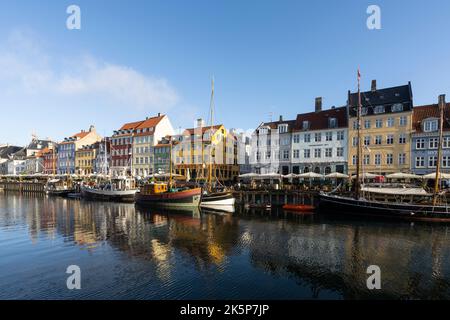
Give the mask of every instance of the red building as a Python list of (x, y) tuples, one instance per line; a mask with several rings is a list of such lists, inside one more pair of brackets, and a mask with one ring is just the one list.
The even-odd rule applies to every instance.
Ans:
[(111, 153), (111, 167), (110, 169), (112, 176), (116, 176), (131, 175), (132, 157), (132, 147), (134, 130), (145, 121), (136, 121), (138, 122), (127, 123), (123, 125), (120, 129), (115, 131), (110, 141)]
[(44, 170), (43, 171), (44, 174), (55, 175), (56, 175), (57, 171), (57, 158), (56, 149), (57, 148), (53, 149), (46, 148), (40, 152), (44, 160), (43, 161)]

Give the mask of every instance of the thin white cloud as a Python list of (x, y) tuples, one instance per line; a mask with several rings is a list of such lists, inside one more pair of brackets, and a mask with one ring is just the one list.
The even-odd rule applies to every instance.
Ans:
[(142, 74), (131, 67), (104, 62), (89, 56), (72, 57), (69, 66), (60, 59), (55, 59), (43, 51), (36, 41), (36, 35), (31, 32), (18, 30), (12, 32), (4, 44), (0, 44), (0, 89), (11, 94), (41, 96), (55, 95), (71, 97), (89, 97), (95, 100), (95, 104), (101, 106), (102, 102), (106, 105), (112, 104), (132, 108), (160, 111), (167, 109), (175, 105), (179, 100), (178, 94), (166, 79)]

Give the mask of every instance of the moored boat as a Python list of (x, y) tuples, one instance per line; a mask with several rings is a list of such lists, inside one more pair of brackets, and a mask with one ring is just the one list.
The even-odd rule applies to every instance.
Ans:
[(121, 202), (134, 202), (137, 189), (133, 189), (133, 183), (132, 179), (124, 178), (115, 178), (104, 184), (97, 184), (92, 186), (86, 185), (81, 185), (81, 194), (83, 198), (94, 200), (112, 201)]
[(200, 205), (201, 195), (201, 188), (169, 188), (167, 183), (151, 183), (143, 186), (136, 194), (136, 203), (142, 206), (156, 206), (170, 208), (182, 208), (197, 207)]
[(203, 207), (209, 207), (234, 206), (235, 202), (235, 198), (231, 192), (206, 192), (202, 194), (201, 203), (200, 205)]

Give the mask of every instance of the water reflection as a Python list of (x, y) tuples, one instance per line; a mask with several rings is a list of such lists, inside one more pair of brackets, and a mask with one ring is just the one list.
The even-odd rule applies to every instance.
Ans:
[[(1, 298), (127, 298), (131, 299), (152, 298), (168, 299), (197, 298), (271, 298), (275, 299), (316, 298), (349, 299), (372, 298), (429, 298), (450, 299), (450, 264), (449, 231), (447, 226), (376, 221), (336, 220), (319, 216), (300, 217), (282, 212), (238, 212), (231, 214), (214, 212), (149, 210), (130, 204), (108, 203), (9, 194), (0, 196), (0, 274)], [(80, 292), (69, 292), (65, 287), (65, 266), (76, 262), (82, 267), (85, 286)], [(382, 273), (382, 290), (374, 292), (366, 289), (367, 267), (373, 264), (380, 266)]]

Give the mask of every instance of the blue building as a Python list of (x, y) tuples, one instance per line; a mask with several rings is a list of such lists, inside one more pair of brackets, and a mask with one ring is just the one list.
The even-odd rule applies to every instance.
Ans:
[[(439, 140), (439, 122), (440, 114), (438, 104), (422, 106), (413, 108), (413, 128), (411, 148), (411, 171), (416, 174), (426, 174), (436, 172)], [(442, 155), (441, 172), (450, 173), (450, 103), (445, 104), (444, 112), (442, 151)]]

